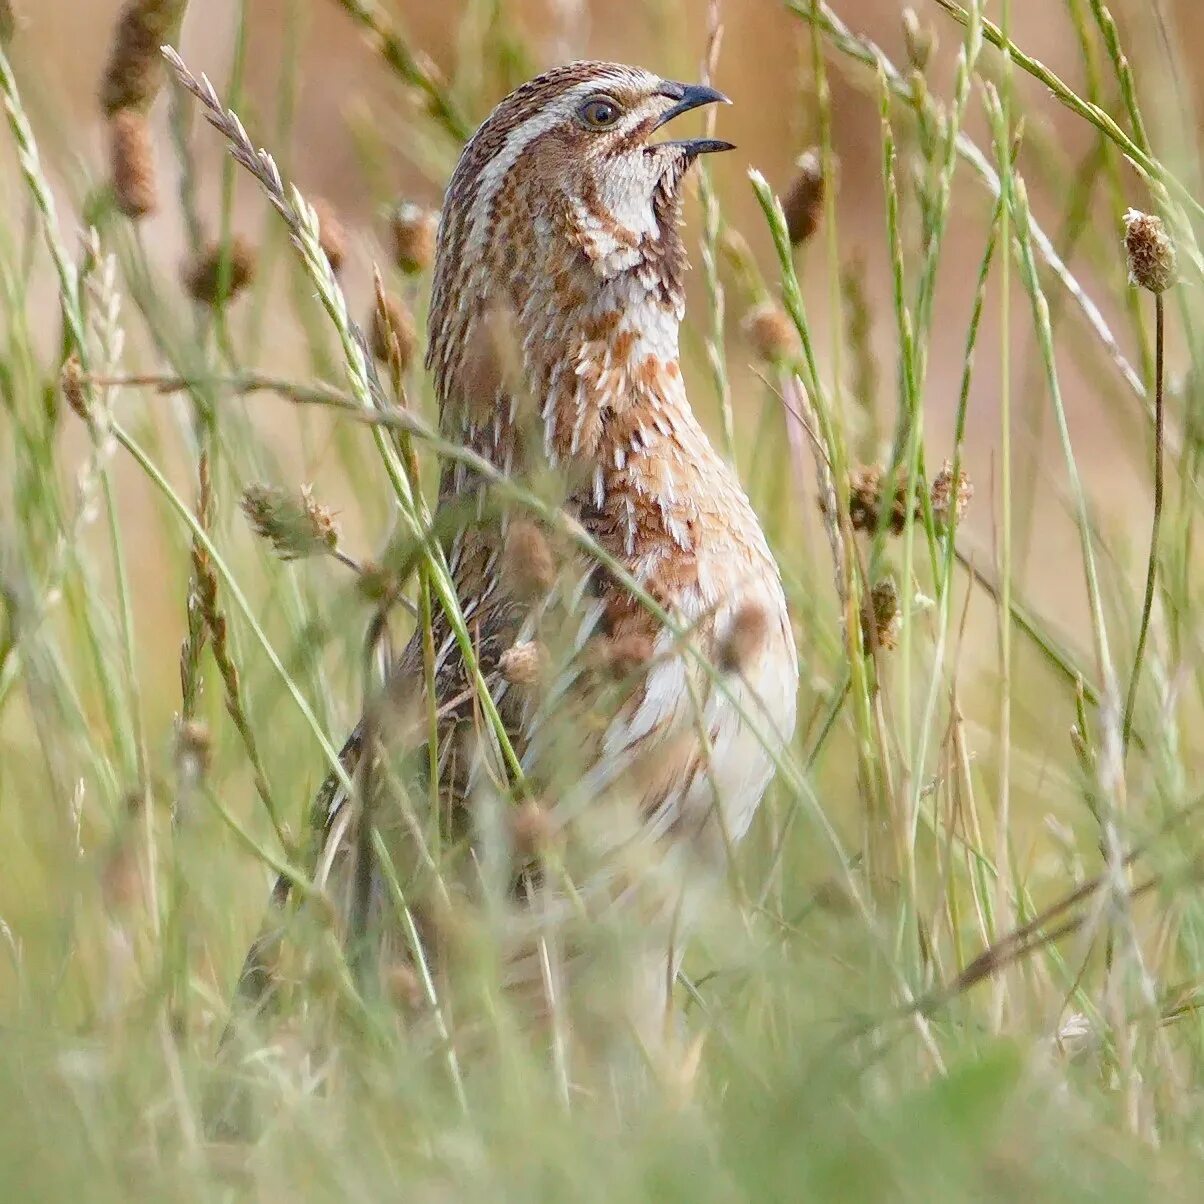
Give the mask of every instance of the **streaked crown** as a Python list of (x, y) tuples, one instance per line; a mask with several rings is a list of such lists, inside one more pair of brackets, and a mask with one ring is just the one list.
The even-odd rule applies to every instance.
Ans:
[(672, 309), (680, 309), (685, 256), (679, 233), (681, 180), (698, 154), (729, 148), (728, 143), (705, 139), (661, 140), (657, 133), (667, 121), (700, 105), (727, 100), (712, 88), (669, 81), (643, 69), (605, 62), (575, 62), (550, 70), (511, 93), (494, 110), (465, 147), (447, 191), (440, 222), (427, 358), (442, 400), (475, 316), (500, 306), (512, 313), (523, 341), (538, 337), (538, 309), (588, 306), (594, 293), (626, 275), (641, 273)]

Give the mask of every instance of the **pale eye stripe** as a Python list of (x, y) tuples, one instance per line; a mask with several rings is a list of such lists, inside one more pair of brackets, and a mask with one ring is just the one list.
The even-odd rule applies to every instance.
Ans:
[(609, 73), (595, 76), (572, 87), (510, 132), (500, 150), (487, 162), (479, 173), (477, 190), (470, 211), (464, 257), (473, 262), (485, 245), (491, 228), (493, 203), (507, 176), (524, 151), (534, 140), (570, 115), (579, 104), (590, 95), (612, 89), (629, 88), (642, 82), (631, 75)]

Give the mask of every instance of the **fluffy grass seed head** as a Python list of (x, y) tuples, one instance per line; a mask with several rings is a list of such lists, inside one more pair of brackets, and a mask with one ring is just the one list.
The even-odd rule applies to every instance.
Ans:
[(520, 855), (530, 858), (538, 857), (550, 847), (556, 835), (556, 828), (546, 807), (536, 800), (528, 799), (507, 811), (511, 839), (515, 849)]
[(886, 652), (897, 648), (902, 619), (897, 587), (893, 579), (885, 578), (874, 585), (862, 616), (862, 632), (864, 645), (868, 649), (875, 647)]
[(127, 217), (137, 220), (153, 214), (159, 205), (153, 141), (148, 120), (144, 113), (134, 108), (116, 110), (109, 118), (108, 127), (112, 184), (117, 207)]
[(499, 661), (499, 670), (504, 680), (513, 685), (521, 687), (533, 687), (544, 679), (550, 661), (546, 647), (537, 641), (531, 640), (518, 642), (502, 652)]
[(939, 527), (948, 528), (953, 520), (960, 523), (974, 492), (973, 486), (965, 472), (959, 469), (955, 482), (952, 461), (946, 460), (937, 475), (933, 478), (930, 489), (930, 496), (934, 520)]
[(526, 518), (515, 518), (508, 524), (505, 537), (502, 566), (503, 578), (510, 594), (521, 601), (533, 601), (547, 594), (555, 584), (557, 573), (556, 559), (544, 533), (537, 524)]
[(159, 47), (171, 40), (183, 10), (183, 0), (129, 0), (119, 14), (100, 89), (100, 105), (109, 117), (121, 110), (132, 109), (145, 113), (152, 103), (164, 77), (164, 64)]
[(417, 337), (413, 317), (403, 300), (397, 294), (380, 291), (373, 311), (370, 327), (370, 341), (372, 353), (377, 360), (385, 364), (395, 364), (404, 373), (412, 364), (417, 345)]
[[(232, 300), (248, 286), (254, 278), (257, 258), (252, 244), (243, 235), (233, 235), (223, 255), (223, 243), (213, 243), (205, 248), (185, 271), (184, 282), (189, 295), (200, 304), (215, 306), (223, 295), (227, 301)], [(223, 281), (223, 267), (227, 274)]]
[(324, 554), (336, 549), (340, 533), (331, 512), (314, 499), (311, 487), (305, 485), (297, 495), (278, 487), (255, 483), (245, 488), (241, 501), (241, 507), (256, 534), (271, 542), (280, 560), (289, 561)]
[(764, 646), (768, 634), (769, 618), (765, 607), (759, 602), (743, 602), (737, 609), (726, 632), (719, 645), (717, 656), (717, 666), (725, 673), (743, 673), (749, 668)]
[(822, 216), (826, 187), (821, 156), (818, 148), (810, 148), (796, 160), (797, 174), (782, 199), (782, 206), (790, 239), (793, 245), (798, 246), (810, 240), (818, 229)]
[(1127, 255), (1129, 282), (1156, 294), (1164, 292), (1176, 283), (1178, 276), (1175, 246), (1159, 217), (1131, 209), (1124, 214), (1125, 231), (1124, 240)]
[[(850, 519), (854, 530), (872, 534), (876, 530), (883, 497), (885, 471), (878, 465), (861, 465), (853, 468), (850, 473), (849, 491), (850, 495)], [(892, 534), (900, 534), (904, 528), (906, 519), (906, 483), (900, 472), (896, 477), (894, 504), (886, 518), (887, 526)]]
[(392, 216), (391, 226), (396, 264), (406, 274), (417, 274), (428, 270), (434, 262), (439, 214), (413, 203), (407, 202), (400, 205)]
[(798, 350), (797, 332), (790, 318), (780, 306), (771, 301), (765, 301), (751, 307), (741, 320), (741, 330), (750, 347), (758, 359), (772, 365), (777, 365), (796, 357)]
[(195, 782), (202, 781), (207, 775), (212, 757), (212, 742), (210, 730), (204, 722), (195, 719), (191, 719), (180, 723), (176, 734), (175, 749), (177, 770), (181, 778)]
[(632, 678), (645, 672), (652, 661), (655, 653), (654, 640), (649, 636), (635, 631), (604, 640), (603, 654), (605, 665), (611, 674), (620, 680)]
[(72, 411), (85, 423), (90, 422), (90, 414), (81, 362), (77, 356), (72, 355), (65, 362), (61, 370), (60, 385), (65, 400)]

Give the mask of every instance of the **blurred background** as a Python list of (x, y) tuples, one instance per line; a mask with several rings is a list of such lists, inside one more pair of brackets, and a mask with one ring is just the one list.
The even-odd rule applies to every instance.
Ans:
[[(424, 116), (421, 100), (381, 63), (372, 43), (338, 0), (211, 0), (190, 6), (179, 42), (184, 58), (225, 96), (237, 80), (240, 114), (256, 145), (266, 146), (307, 196), (326, 200), (348, 230), (342, 282), (355, 315), (366, 322), (372, 307), (372, 266), (390, 261), (388, 216), (400, 200), (436, 207), (459, 148)], [(999, 392), (1005, 362), (1015, 411), (1015, 575), (1021, 599), (1070, 648), (1089, 648), (1077, 531), (1067, 512), (1065, 479), (1026, 297), (1014, 274), (1009, 345), (1001, 346), (999, 287), (988, 292), (967, 421), (965, 463), (978, 492), (959, 538), (968, 556), (990, 576), (997, 555)], [(574, 57), (604, 57), (642, 64), (670, 78), (697, 79), (707, 37), (707, 0), (662, 0), (620, 5), (574, 0), (403, 0), (381, 8), (444, 80), (472, 126), (502, 94), (545, 66)], [(723, 6), (723, 37), (716, 80), (735, 102), (718, 113), (719, 133), (739, 148), (709, 165), (727, 223), (746, 239), (767, 279), (775, 275), (771, 245), (746, 176), (752, 166), (784, 193), (819, 129), (808, 25), (776, 0), (733, 0)], [(1108, 189), (1081, 187), (1100, 173), (1097, 135), (1019, 71), (1014, 93), (1025, 124), (1019, 166), (1030, 187), (1033, 212), (1116, 334), (1124, 355), (1143, 370), (1131, 327), (1117, 201), (1150, 207), (1138, 175), (1122, 167)], [(119, 4), (28, 0), (16, 5), (17, 32), (10, 49), (67, 231), (75, 236), (107, 177), (107, 134), (96, 96)], [(1117, 603), (1132, 616), (1141, 585), (1139, 559), (1148, 528), (1149, 436), (1140, 408), (1059, 288), (1051, 286), (1063, 394), (1105, 557), (1134, 592)], [(876, 417), (861, 433), (866, 461), (884, 453), (895, 423), (898, 361), (883, 200), (879, 103), (873, 72), (841, 55), (828, 55), (833, 143), (838, 159), (836, 265), (864, 290)], [(222, 139), (191, 114), (194, 182), (202, 227), (215, 236), (227, 188), (233, 189), (232, 227), (264, 250), (256, 284), (254, 366), (298, 378), (330, 366), (312, 355), (312, 325), (288, 299), (289, 265), (278, 222), (244, 171), (229, 173)], [(940, 266), (924, 399), (930, 463), (950, 454), (970, 301), (993, 200), (964, 164), (955, 179), (950, 228)], [(1130, 56), (1160, 66), (1145, 107), (1169, 163), (1191, 179), (1195, 131), (1197, 25), (1191, 0), (1113, 4)], [(152, 490), (138, 470), (119, 457), (113, 469), (123, 528), (140, 533), (127, 550), (144, 676), (153, 695), (174, 690), (181, 615), (178, 583), (162, 575), (172, 539), (152, 515)], [(367, 555), (383, 538), (384, 509), (367, 503), (328, 439), (306, 440), (288, 412), (265, 401), (252, 419), (280, 455), (286, 479), (318, 482), (349, 536)], [(1076, 89), (1091, 85), (1073, 15), (1081, 6), (1018, 0), (1010, 6), (1016, 41)], [(729, 286), (727, 325), (738, 443), (751, 466), (767, 389), (738, 330), (748, 299)], [(836, 15), (906, 72), (905, 6), (893, 0), (839, 0)], [(167, 202), (136, 228), (137, 252), (165, 279), (177, 278), (194, 251), (178, 206)], [(1021, 650), (1016, 724), (1030, 735), (1029, 786), (1038, 795), (1045, 764), (1044, 668)], [(963, 657), (964, 689), (992, 692), (998, 632), (993, 609), (971, 603)], [(826, 371), (825, 343), (833, 320), (826, 239), (818, 237), (799, 254), (798, 265)], [(915, 25), (935, 44), (925, 86), (947, 94), (962, 31), (936, 3), (914, 8)], [(692, 398), (712, 432), (719, 421), (701, 353), (701, 280), (695, 270), (685, 337)], [(798, 526), (802, 572), (829, 573), (815, 508), (815, 481), (799, 480), (786, 522)], [(49, 353), (58, 339), (53, 273), (35, 247), (29, 266), (33, 340)], [(916, 257), (921, 226), (909, 186), (918, 134), (911, 114), (899, 108), (892, 119), (900, 147), (905, 251)], [(28, 220), (11, 141), (0, 150), (0, 188), (14, 239)], [(177, 185), (165, 96), (150, 114), (165, 195)], [(63, 429), (64, 480), (86, 444), (77, 424)], [(990, 146), (980, 102), (972, 96), (966, 130), (982, 147)], [(154, 367), (154, 357), (131, 330), (129, 366)], [(426, 282), (401, 285), (421, 320)], [(1188, 391), (1171, 345), (1171, 392)], [(989, 79), (1002, 69), (988, 46), (980, 69)], [(690, 237), (696, 248), (698, 204), (690, 204)], [(166, 733), (171, 712), (163, 708), (156, 723)]]
[[(1030, 301), (1015, 261), (991, 268), (967, 409), (964, 465), (976, 490), (956, 545), (988, 586), (996, 579), (1001, 513), (1011, 511), (1016, 591), (1010, 723), (1001, 704), (1001, 607), (963, 568), (955, 572), (947, 649), (923, 564), (916, 572), (912, 655), (883, 662), (864, 730), (841, 699), (849, 671), (811, 456), (790, 457), (780, 383), (742, 328), (755, 301), (780, 298), (779, 265), (747, 172), (756, 168), (784, 195), (822, 129), (805, 0), (724, 0), (716, 83), (735, 103), (716, 112), (717, 133), (739, 149), (706, 161), (726, 231), (720, 266), (738, 467), (784, 569), (803, 666), (795, 757), (852, 853), (844, 864), (779, 782), (740, 854), (770, 901), (703, 949), (708, 1005), (738, 1033), (730, 1049), (715, 1037), (719, 1107), (732, 1080), (759, 1101), (763, 1084), (722, 1061), (744, 1041), (774, 1072), (830, 1022), (894, 1009), (899, 982), (926, 985), (961, 968), (996, 931), (994, 868), (1014, 860), (1014, 917), (1099, 869), (1102, 843), (1097, 776), (1071, 724), (1103, 729), (1083, 697), (1099, 684), (1078, 530)], [(199, 1095), (241, 957), (261, 921), (273, 839), (213, 664), (204, 659), (199, 714), (212, 730), (205, 824), (177, 826), (182, 653), (191, 575), (190, 536), (167, 490), (189, 510), (197, 492), (197, 416), (190, 402), (135, 385), (115, 393), (116, 412), (166, 477), (158, 486), (125, 452), (106, 449), (115, 498), (113, 529), (96, 495), (77, 511), (76, 480), (92, 471), (87, 431), (63, 406), (58, 377), (64, 347), (56, 279), (11, 137), (0, 138), (0, 403), (0, 572), (0, 799), (0, 991), (33, 1038), (75, 1069), (121, 1171), (127, 1134), (107, 1121), (107, 1092), (120, 1089), (138, 1126), (148, 1098), (174, 1117), (173, 1043), (142, 1020), (177, 1022), (192, 1094)], [(295, 184), (343, 228), (342, 284), (353, 318), (370, 326), (374, 267), (422, 326), (430, 277), (397, 264), (390, 220), (399, 202), (436, 209), (460, 147), (383, 59), (356, 14), (379, 12), (445, 88), (472, 130), (507, 91), (549, 65), (582, 56), (626, 61), (684, 81), (699, 78), (712, 5), (700, 0), (192, 0), (177, 44)], [(162, 92), (150, 112), (161, 204), (136, 224), (116, 213), (109, 190), (109, 133), (97, 94), (121, 6), (114, 0), (11, 0), (16, 25), (6, 45), (71, 253), (92, 224), (116, 259), (124, 373), (247, 371), (342, 382), (341, 353), (274, 212), (193, 103)], [(325, 768), (316, 732), (338, 743), (360, 714), (366, 599), (330, 559), (282, 565), (246, 527), (238, 502), (247, 483), (312, 484), (357, 558), (378, 556), (391, 528), (390, 492), (365, 433), (265, 394), (217, 390), (222, 442), (215, 463), (214, 539), (249, 603), (244, 613), (223, 579), (220, 596), (265, 774), (295, 830)], [(1108, 352), (1046, 262), (1040, 267), (1075, 457), (1086, 488), (1114, 657), (1124, 677), (1131, 665), (1150, 529), (1151, 422), (1115, 359), (1150, 378), (1151, 299), (1127, 284), (1122, 212), (1159, 207), (1133, 166), (1026, 72), (1013, 71), (1010, 103), (1033, 215), (1118, 344)], [(949, 105), (963, 31), (939, 0), (830, 0), (856, 44), (822, 43), (830, 94), (836, 224), (794, 251), (823, 379), (832, 381), (837, 333), (866, 352), (843, 363), (844, 433), (858, 463), (887, 458), (899, 412), (899, 334), (892, 293), (879, 88), (870, 59), (877, 46), (908, 88)], [(1168, 366), (1173, 513), (1141, 710), (1144, 745), (1129, 763), (1133, 843), (1195, 789), (1204, 759), (1195, 533), (1199, 445), (1182, 434), (1201, 403), (1185, 350), (1200, 294), (1194, 278), (1173, 294)], [(1198, 198), (1201, 23), (1196, 0), (1011, 0), (1014, 42), (1130, 128), (1098, 22), (1110, 10), (1129, 61), (1139, 65), (1141, 108), (1158, 156)], [(1084, 951), (1095, 978), (1066, 980), (1055, 950), (1002, 1005), (954, 1014), (938, 1041), (953, 1060), (1012, 1033), (1040, 1083), (1074, 992), (1077, 1022), (1097, 1033), (1084, 1117), (1114, 1109), (1113, 1013), (1112, 934), (1106, 958)], [(928, 475), (951, 453), (971, 309), (995, 200), (975, 171), (959, 163), (938, 271), (922, 401)], [(911, 882), (869, 883), (877, 911), (865, 930), (831, 880), (861, 871), (873, 803), (859, 760), (869, 745), (901, 792), (918, 746), (916, 805), (932, 828), (911, 827)], [(1146, 936), (1168, 1024), (1193, 1013), (1204, 921), (1193, 900), (1170, 889)], [(891, 108), (908, 304), (920, 280), (934, 163), (917, 106), (897, 98)], [(159, 924), (177, 902), (155, 898), (156, 872), (173, 873), (176, 839), (199, 866), (187, 1027), (174, 1012)], [(692, 404), (714, 436), (722, 425), (704, 345), (712, 315), (702, 269), (698, 188), (686, 207), (693, 270), (682, 354)], [(254, 282), (219, 315), (188, 299), (183, 274), (227, 223), (255, 258)], [(956, 1128), (965, 1097), (954, 1092), (913, 1142), (906, 1108), (896, 1140), (920, 1169), (947, 1165), (927, 1142)], [(1199, 1118), (1200, 1053), (1148, 1089), (1174, 1098), (1165, 1115)], [(969, 101), (965, 131), (996, 164), (981, 94), (1005, 69), (987, 45)], [(993, 1154), (1021, 1181), (1035, 1139), (1058, 1143), (1023, 1096), (1031, 1131)], [(5, 1062), (0, 1040), (0, 1103), (41, 1099), (41, 1076)], [(923, 1041), (885, 1071), (899, 1100), (930, 1070)], [(317, 717), (306, 727), (250, 620), (260, 624)], [(145, 793), (148, 885), (122, 879)], [(393, 1116), (400, 1071), (364, 1095), (367, 1128)], [(999, 479), (1001, 398), (1013, 407), (1011, 489)], [(306, 1079), (304, 1132), (340, 1141)], [(35, 1106), (29, 1113), (44, 1169), (57, 1164)], [(433, 405), (419, 364), (407, 379), (413, 405)], [(86, 1042), (98, 1031), (118, 1052), (104, 1070)], [(977, 1099), (1015, 1100), (1010, 1072)], [(112, 545), (122, 546), (129, 596), (120, 594)], [(1079, 1183), (1097, 1171), (1091, 1154), (1065, 1174)], [(738, 1101), (715, 1130), (743, 1133)], [(1204, 1048), (1197, 1019), (1173, 1037)], [(804, 1102), (788, 1094), (782, 1142)], [(0, 1159), (27, 1140), (0, 1129)], [(742, 274), (733, 244), (747, 247), (756, 271)], [(884, 559), (897, 576), (903, 559), (894, 540)], [(360, 1167), (346, 1149), (339, 1171), (353, 1180)], [(811, 1079), (783, 1068), (787, 1092)], [(495, 1164), (481, 1159), (487, 1199)], [(1112, 1128), (1094, 1137), (1111, 1154)]]
[[(209, 74), (222, 97), (238, 88), (238, 110), (256, 145), (267, 146), (307, 197), (326, 201), (347, 230), (347, 259), (340, 277), (354, 316), (368, 324), (374, 265), (390, 262), (389, 213), (402, 200), (436, 208), (459, 147), (428, 120), (419, 97), (382, 64), (372, 42), (339, 0), (210, 0), (189, 7), (178, 45), (192, 70)], [(1013, 519), (1017, 594), (1055, 638), (1089, 658), (1090, 640), (1078, 542), (1026, 295), (1014, 271), (1009, 344), (1002, 346), (998, 281), (989, 287), (968, 410), (964, 463), (977, 490), (958, 543), (989, 578), (996, 562), (1000, 387), (1006, 362), (1015, 418)], [(578, 56), (640, 63), (670, 78), (697, 79), (707, 39), (707, 0), (659, 0), (621, 5), (573, 0), (404, 0), (380, 7), (416, 51), (430, 60), (472, 127), (507, 90), (549, 65)], [(809, 26), (777, 0), (731, 0), (722, 6), (723, 34), (716, 81), (735, 103), (717, 114), (720, 134), (739, 148), (709, 165), (727, 224), (746, 240), (767, 280), (776, 276), (772, 247), (746, 175), (755, 167), (783, 194), (796, 174), (796, 158), (819, 137)], [(1148, 194), (1135, 172), (1113, 169), (1112, 189), (1081, 186), (1099, 176), (1099, 137), (1025, 74), (1015, 73), (1015, 103), (1025, 122), (1019, 165), (1030, 187), (1033, 212), (1116, 334), (1123, 353), (1143, 371), (1131, 324), (1117, 201), (1149, 208)], [(120, 5), (24, 0), (10, 49), (68, 236), (76, 237), (107, 180), (107, 135), (97, 93)], [(1122, 587), (1112, 600), (1133, 621), (1148, 530), (1149, 429), (1137, 403), (1058, 286), (1050, 284), (1062, 388), (1104, 558)], [(874, 411), (861, 425), (859, 452), (867, 462), (886, 454), (896, 418), (898, 344), (892, 309), (877, 85), (869, 67), (828, 52), (833, 144), (838, 157), (836, 266), (864, 292)], [(232, 189), (232, 228), (261, 251), (254, 301), (238, 300), (231, 332), (256, 368), (297, 378), (339, 371), (313, 349), (321, 321), (291, 294), (298, 278), (277, 219), (244, 171), (230, 172), (222, 139), (189, 111), (196, 202), (205, 235), (216, 236), (227, 189)], [(153, 488), (127, 458), (113, 464), (122, 529), (137, 534), (126, 547), (143, 678), (159, 748), (170, 737), (182, 616), (180, 582), (163, 568), (178, 552), (178, 531), (158, 520)], [(950, 455), (970, 304), (993, 201), (979, 179), (961, 164), (938, 279), (924, 399), (929, 463)], [(1194, 121), (1196, 23), (1190, 0), (1113, 4), (1129, 54), (1160, 69), (1145, 105), (1169, 163), (1192, 178)], [(333, 438), (307, 436), (289, 410), (267, 400), (254, 405), (251, 419), (278, 457), (285, 482), (315, 482), (356, 550), (370, 556), (386, 535), (386, 499), (366, 499)], [(1017, 659), (1014, 724), (1024, 751), (1017, 763), (1032, 820), (1045, 814), (1045, 775), (1069, 757), (1061, 714), (1051, 744), (1043, 658), (1022, 644)], [(165, 203), (135, 229), (136, 254), (170, 284), (195, 252), (172, 192), (178, 182), (165, 94), (150, 112)], [(1076, 89), (1091, 85), (1071, 5), (1018, 0), (1010, 6), (1016, 41)], [(728, 278), (727, 336), (742, 472), (757, 465), (760, 415), (776, 402), (739, 331), (749, 301)], [(958, 668), (972, 723), (994, 724), (998, 631), (994, 609), (979, 592), (970, 601)], [(771, 504), (798, 573), (823, 581), (831, 574), (811, 480), (805, 477)], [(842, 0), (831, 7), (854, 35), (867, 38), (906, 74), (905, 6), (892, 0)], [(703, 296), (697, 249), (699, 206), (687, 208), (695, 271), (684, 339), (693, 403), (713, 433), (719, 419), (702, 352)], [(820, 237), (797, 256), (825, 374), (833, 319), (827, 239)], [(914, 5), (914, 25), (934, 44), (925, 87), (947, 95), (962, 31), (935, 2)], [(912, 188), (918, 133), (912, 113), (897, 105), (892, 121), (899, 145), (905, 251), (917, 268), (921, 226)], [(49, 357), (59, 337), (53, 272), (35, 244), (29, 259), (31, 338)], [(10, 139), (0, 149), (0, 190), (15, 246), (29, 220)], [(69, 484), (87, 444), (79, 424), (64, 424), (58, 463)], [(156, 357), (129, 321), (127, 367), (154, 370)], [(12, 722), (3, 727), (4, 755), (23, 759), (30, 729)], [(990, 141), (980, 100), (972, 95), (966, 130), (985, 149)], [(397, 285), (421, 322), (427, 285), (424, 277)], [(163, 462), (186, 493), (191, 470), (169, 445)], [(159, 303), (186, 326), (187, 302), (169, 288)], [(354, 721), (354, 693), (330, 722), (336, 730)], [(979, 70), (997, 79), (1000, 58), (987, 46)], [(1187, 391), (1172, 344), (1171, 391)], [(234, 522), (229, 537), (244, 547), (250, 537)], [(119, 404), (138, 410), (147, 399), (130, 395)]]
[[(456, 149), (415, 118), (416, 102), (381, 63), (343, 7), (332, 0), (257, 0), (247, 5), (243, 118), (257, 144), (267, 144), (305, 194), (330, 200), (352, 234), (344, 287), (361, 312), (371, 301), (371, 263), (388, 260), (386, 210), (400, 198), (437, 206)], [(473, 123), (509, 88), (543, 67), (578, 56), (636, 62), (671, 77), (696, 78), (706, 39), (707, 0), (667, 0), (621, 5), (574, 0), (507, 0), (503, 3), (403, 0), (388, 7), (412, 45), (431, 57)], [(720, 114), (721, 133), (739, 148), (712, 167), (727, 219), (748, 238), (765, 269), (770, 266), (769, 243), (744, 172), (755, 166), (781, 191), (791, 183), (796, 156), (816, 139), (816, 113), (807, 27), (778, 0), (740, 0), (723, 6), (724, 35), (717, 81), (735, 103)], [(40, 0), (19, 5), (20, 34), (12, 50), (53, 177), (71, 193), (103, 176), (107, 145), (96, 93), (119, 4)], [(839, 156), (840, 255), (865, 267), (884, 412), (892, 412), (897, 360), (889, 304), (878, 106), (872, 71), (837, 56), (830, 63), (834, 144)], [(1069, 266), (1083, 278), (1130, 356), (1120, 315), (1124, 276), (1119, 225), (1099, 192), (1073, 234), (1063, 228), (1065, 191), (1079, 170), (1089, 170), (1096, 137), (1027, 77), (1017, 76), (1027, 124), (1020, 166), (1028, 175), (1035, 215), (1052, 237), (1070, 241)], [(1082, 464), (1105, 525), (1114, 524), (1119, 539), (1144, 538), (1143, 521), (1130, 531), (1131, 490), (1145, 477), (1143, 445), (1123, 408), (1100, 405), (1100, 391), (1116, 388), (1106, 372), (1081, 372), (1081, 326), (1072, 320), (1062, 379)], [(965, 315), (990, 198), (963, 166), (942, 267), (925, 399), (930, 447), (937, 460), (949, 451), (964, 335)], [(1173, 145), (1198, 127), (1179, 107), (1197, 95), (1196, 28), (1190, 0), (1113, 4), (1130, 55), (1167, 63), (1166, 31), (1173, 30), (1175, 87), (1151, 90), (1146, 107), (1171, 149), (1162, 156), (1174, 166), (1189, 162), (1195, 147)], [(968, 468), (982, 490), (967, 527), (990, 558), (992, 448), (997, 444), (999, 350), (994, 296), (987, 309), (967, 433)], [(1037, 400), (1017, 432), (1017, 467), (1041, 480), (1017, 547), (1040, 563), (1058, 563), (1076, 547), (1071, 525), (1048, 519), (1059, 510), (1059, 492), (1045, 481), (1050, 427)], [(1011, 7), (1016, 42), (1077, 88), (1084, 85), (1083, 56), (1067, 9), (1039, 0), (1016, 0)], [(224, 92), (235, 54), (236, 0), (212, 0), (189, 11), (180, 41), (185, 59)], [(906, 64), (901, 4), (894, 0), (843, 0), (832, 6), (853, 32), (871, 38), (895, 64)], [(140, 229), (150, 259), (170, 270), (189, 254), (179, 212), (166, 205)], [(948, 88), (961, 30), (935, 5), (920, 1), (915, 14), (938, 41), (930, 76), (933, 89)], [(1026, 583), (1069, 632), (1083, 619), (1078, 580), (1038, 572)], [(221, 201), (222, 140), (200, 129), (194, 139), (202, 213), (213, 223)], [(1040, 390), (1029, 322), (1015, 322), (1009, 356), (1018, 411)], [(820, 245), (800, 265), (817, 329), (828, 325), (827, 268)], [(235, 213), (239, 227), (253, 233), (264, 224), (264, 203), (239, 172)], [(283, 321), (270, 349), (277, 368), (290, 364), (290, 324)], [(166, 171), (171, 172), (165, 103), (152, 115)], [(736, 354), (736, 405), (758, 386)], [(980, 105), (971, 101), (968, 131), (987, 146)], [(1121, 182), (1134, 206), (1149, 204), (1135, 173)], [(0, 152), (13, 213), (11, 147)], [(905, 142), (914, 134), (903, 117), (897, 133)], [(728, 315), (733, 331), (741, 315), (734, 305)], [(273, 131), (292, 128), (283, 145)]]

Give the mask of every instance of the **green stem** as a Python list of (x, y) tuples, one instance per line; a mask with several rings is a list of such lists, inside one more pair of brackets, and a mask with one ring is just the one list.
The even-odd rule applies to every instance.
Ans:
[(1162, 292), (1155, 295), (1155, 434), (1154, 461), (1154, 495), (1152, 525), (1144, 598), (1134, 665), (1127, 693), (1122, 730), (1123, 749), (1126, 754), (1130, 743), (1136, 698), (1149, 630), (1157, 577), (1158, 546), (1164, 496), (1164, 301)]

